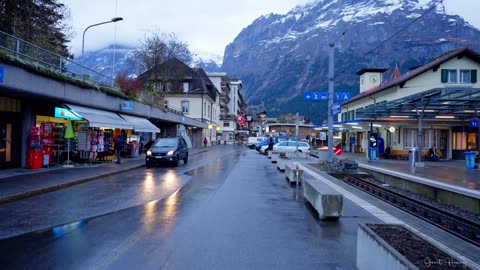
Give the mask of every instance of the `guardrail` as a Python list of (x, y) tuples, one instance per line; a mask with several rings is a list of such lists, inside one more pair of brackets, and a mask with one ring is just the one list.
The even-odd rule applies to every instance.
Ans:
[(82, 65), (72, 61), (68, 58), (42, 48), (38, 46), (1, 31), (0, 32), (0, 51), (17, 59), (23, 62), (26, 62), (41, 66), (55, 71), (62, 74), (82, 80), (87, 82), (99, 84), (110, 87), (115, 87), (115, 80), (112, 78)]

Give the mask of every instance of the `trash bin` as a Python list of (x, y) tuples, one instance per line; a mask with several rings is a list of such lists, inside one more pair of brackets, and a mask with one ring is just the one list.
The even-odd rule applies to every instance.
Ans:
[(377, 148), (370, 148), (370, 160), (376, 160), (377, 158)]
[(410, 168), (414, 168), (415, 167), (415, 163), (416, 153), (415, 155), (416, 150), (413, 146), (409, 151), (409, 164)]
[(466, 152), (464, 153), (465, 155), (466, 167), (467, 169), (471, 169), (475, 168), (475, 152)]

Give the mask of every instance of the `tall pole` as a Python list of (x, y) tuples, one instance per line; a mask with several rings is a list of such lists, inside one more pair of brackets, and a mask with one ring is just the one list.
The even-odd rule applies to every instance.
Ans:
[(331, 162), (333, 161), (333, 121), (332, 108), (333, 104), (334, 84), (334, 44), (332, 43), (328, 46), (330, 46), (329, 51), (329, 61), (328, 84), (328, 98), (329, 96), (328, 103), (328, 161)]

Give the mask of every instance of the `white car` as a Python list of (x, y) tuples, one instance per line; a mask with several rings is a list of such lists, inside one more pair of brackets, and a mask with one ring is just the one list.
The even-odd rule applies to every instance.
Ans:
[(284, 152), (295, 152), (297, 149), (297, 143), (298, 145), (298, 150), (302, 152), (306, 153), (310, 152), (310, 146), (309, 144), (305, 142), (289, 141), (283, 141), (278, 143), (273, 146), (273, 151)]
[(261, 146), (259, 150), (259, 152), (263, 154), (267, 154), (268, 152), (268, 145), (263, 145), (265, 146)]

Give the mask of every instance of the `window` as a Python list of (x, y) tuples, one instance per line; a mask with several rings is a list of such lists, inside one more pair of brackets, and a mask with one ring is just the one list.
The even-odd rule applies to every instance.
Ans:
[(416, 146), (417, 146), (417, 136), (418, 130), (416, 129), (404, 129), (404, 147), (406, 148), (410, 148)]
[(477, 83), (477, 71), (475, 70), (460, 70), (460, 78), (459, 82), (463, 84)]
[(183, 92), (185, 93), (189, 91), (189, 83), (187, 82), (183, 82)]
[(225, 121), (224, 123), (223, 121), (223, 127), (229, 127), (230, 125), (229, 126), (230, 123)]
[(460, 70), (460, 78), (459, 82), (465, 84), (465, 83), (469, 83), (471, 82), (471, 78), (470, 74), (471, 76), (470, 70)]
[(442, 69), (441, 72), (441, 82), (444, 83), (457, 83), (457, 70), (455, 69)]
[(189, 101), (182, 101), (181, 106), (182, 104), (182, 112), (186, 114), (190, 113), (189, 112)]

